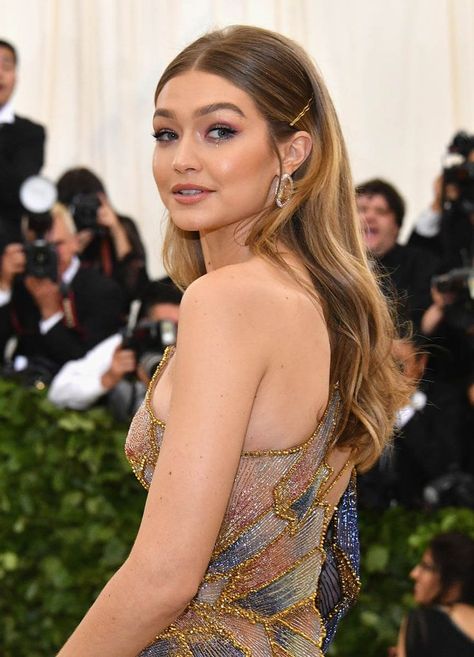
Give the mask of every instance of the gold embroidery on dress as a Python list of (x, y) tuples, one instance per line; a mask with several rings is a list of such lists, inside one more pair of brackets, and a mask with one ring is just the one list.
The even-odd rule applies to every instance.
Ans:
[[(325, 539), (336, 508), (323, 499), (351, 464), (347, 461), (332, 480), (334, 471), (327, 461), (333, 441), (340, 405), (338, 385), (333, 387), (324, 415), (313, 434), (301, 444), (291, 449), (244, 451), (221, 529), (206, 573), (196, 596), (177, 620), (168, 628), (159, 634), (143, 653), (152, 656), (157, 644), (157, 656), (193, 657), (202, 641), (212, 646), (204, 654), (237, 657), (284, 655), (292, 657), (307, 657), (308, 651), (321, 657), (326, 631), (322, 616), (316, 605), (319, 577), (326, 558)], [(152, 379), (144, 402), (127, 440), (126, 454), (140, 483), (149, 489), (166, 424), (155, 417), (151, 402), (153, 391), (172, 353), (168, 347)], [(347, 557), (333, 536), (332, 549), (337, 561), (344, 599), (353, 598), (358, 592), (360, 582)], [(332, 610), (331, 618), (340, 612), (342, 602)], [(284, 582), (286, 587), (280, 595), (279, 582)], [(239, 514), (242, 504), (246, 505), (245, 515)]]

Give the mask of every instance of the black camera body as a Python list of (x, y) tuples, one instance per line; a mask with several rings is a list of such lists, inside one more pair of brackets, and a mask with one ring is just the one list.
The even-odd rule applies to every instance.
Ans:
[(431, 285), (436, 288), (439, 293), (459, 293), (466, 290), (470, 292), (474, 279), (474, 268), (469, 267), (453, 269), (443, 274), (432, 277)]
[(448, 506), (461, 506), (469, 508), (474, 508), (474, 478), (472, 474), (456, 470), (445, 474), (432, 481), (424, 488), (423, 495), (425, 502), (432, 508), (438, 508)]
[(444, 186), (452, 184), (456, 185), (459, 195), (457, 201), (449, 201), (445, 202), (444, 207), (445, 211), (451, 212), (458, 210), (467, 214), (474, 213), (474, 161), (469, 161), (469, 157), (470, 153), (474, 152), (474, 135), (470, 135), (464, 132), (459, 132), (454, 137), (451, 143), (448, 147), (448, 152), (459, 156), (462, 162), (444, 168), (443, 175), (443, 182)]
[(58, 275), (58, 260), (55, 246), (44, 239), (37, 239), (32, 242), (26, 243), (24, 246), (26, 258), (25, 275), (40, 278), (47, 278), (57, 283)]
[(52, 228), (52, 217), (49, 212), (41, 213), (37, 213), (27, 212), (27, 228), (36, 236), (34, 240), (25, 243), (24, 247), (26, 259), (25, 274), (31, 276), (38, 278), (48, 278), (56, 283), (58, 276), (58, 262), (57, 253), (54, 245), (47, 241), (44, 236)]
[(463, 158), (467, 159), (471, 151), (474, 151), (474, 135), (470, 135), (464, 131), (460, 131), (454, 135), (451, 143), (448, 147), (448, 151), (451, 153), (455, 153), (460, 154)]
[(173, 322), (169, 320), (164, 320), (157, 322), (146, 320), (141, 320), (136, 326), (130, 334), (125, 333), (122, 344), (122, 349), (130, 349), (134, 351), (136, 355), (137, 364), (142, 367), (149, 378), (151, 378), (158, 364), (162, 358), (166, 347), (176, 343), (177, 331), (177, 325)]
[(70, 206), (70, 210), (75, 224), (78, 231), (83, 230), (90, 230), (97, 231), (99, 227), (97, 219), (97, 213), (101, 203), (99, 198), (96, 193), (80, 193), (73, 196)]

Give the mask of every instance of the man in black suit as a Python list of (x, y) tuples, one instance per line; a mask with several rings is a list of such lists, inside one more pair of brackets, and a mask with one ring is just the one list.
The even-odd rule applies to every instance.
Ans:
[(386, 275), (382, 280), (382, 285), (390, 298), (395, 295), (398, 313), (402, 322), (411, 321), (416, 331), (419, 329), (422, 316), (431, 303), (431, 279), (437, 270), (438, 263), (435, 257), (416, 248), (398, 244), (397, 240), (404, 217), (405, 205), (401, 196), (391, 184), (381, 179), (373, 179), (356, 187), (357, 205), (361, 219), (364, 239), (366, 247), (381, 273)]
[(15, 114), (11, 98), (15, 88), (18, 57), (15, 49), (8, 41), (0, 40), (0, 234), (6, 242), (20, 241), (21, 237), (20, 221), (22, 213), (22, 209), (19, 197), (19, 190), (23, 181), (30, 176), (38, 173), (43, 166), (44, 156), (45, 131), (42, 126)]
[(48, 381), (66, 361), (80, 358), (95, 345), (117, 331), (121, 322), (122, 293), (117, 283), (92, 269), (82, 268), (76, 254), (77, 246), (74, 225), (70, 217), (62, 213), (54, 213), (52, 226), (46, 235), (47, 242), (55, 248), (57, 256), (57, 281), (29, 274), (24, 275), (25, 265), (24, 251), (21, 244), (11, 243), (5, 249), (0, 261), (0, 353), (4, 354), (5, 346), (13, 335), (17, 341), (12, 360), (15, 369), (41, 367), (45, 372)]

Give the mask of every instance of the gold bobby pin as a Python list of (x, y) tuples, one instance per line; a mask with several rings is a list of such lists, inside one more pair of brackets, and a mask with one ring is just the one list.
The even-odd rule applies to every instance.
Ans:
[(297, 116), (296, 118), (292, 120), (289, 124), (292, 127), (300, 120), (309, 109), (312, 101), (313, 101), (313, 97), (312, 95), (303, 109)]

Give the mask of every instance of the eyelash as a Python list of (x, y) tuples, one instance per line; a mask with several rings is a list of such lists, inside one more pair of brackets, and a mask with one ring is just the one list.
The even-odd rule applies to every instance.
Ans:
[[(231, 139), (238, 131), (226, 125), (216, 124), (211, 127), (207, 132), (208, 137), (213, 131), (223, 131), (225, 135), (217, 137), (210, 137), (212, 141), (217, 142), (225, 141)], [(151, 134), (157, 142), (166, 143), (170, 142), (178, 138), (177, 133), (169, 129), (161, 129)]]
[(175, 138), (177, 137), (176, 133), (168, 129), (162, 129), (152, 133), (153, 138), (158, 142), (168, 142), (173, 140), (169, 138), (164, 139), (163, 137), (166, 135), (174, 135), (174, 139)]
[(216, 124), (208, 131), (208, 136), (211, 132), (216, 131), (224, 131), (224, 136), (219, 137), (215, 138), (211, 138), (215, 141), (224, 141), (232, 138), (238, 131), (226, 125)]

